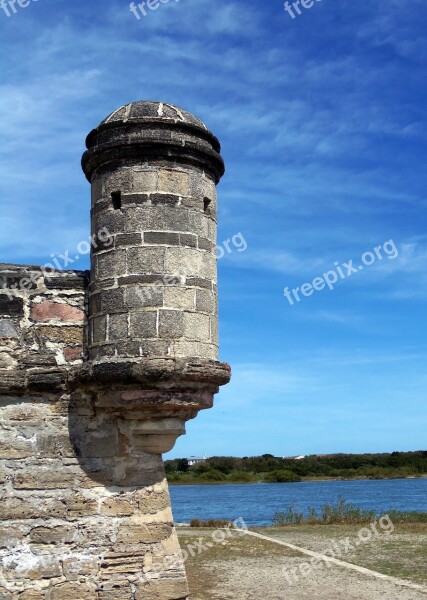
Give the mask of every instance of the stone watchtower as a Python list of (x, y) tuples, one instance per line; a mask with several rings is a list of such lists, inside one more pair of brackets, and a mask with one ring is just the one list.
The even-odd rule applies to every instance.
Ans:
[[(196, 416), (198, 409), (210, 407), (218, 385), (229, 381), (229, 367), (218, 361), (217, 273), (215, 256), (217, 209), (216, 186), (224, 172), (219, 142), (199, 119), (171, 105), (154, 102), (137, 102), (118, 109), (89, 134), (82, 164), (86, 175), (92, 186), (92, 206), (91, 219), (94, 244), (89, 295), (88, 377), (106, 385), (107, 394), (102, 402), (120, 406), (132, 424), (133, 436), (140, 449), (158, 453), (169, 452), (178, 436), (184, 433), (184, 421)], [(145, 412), (142, 419), (133, 416), (135, 409)], [(116, 389), (115, 395), (110, 393), (112, 383)], [(130, 392), (132, 382), (137, 387)]]
[[(0, 445), (0, 459), (5, 458), (5, 470), (0, 469), (14, 501), (3, 508), (3, 515), (8, 521), (7, 570), (0, 574), (0, 592), (7, 598), (56, 600), (81, 598), (102, 600), (185, 599), (188, 591), (172, 517), (162, 457), (185, 431), (185, 422), (212, 405), (215, 392), (231, 378), (228, 365), (218, 362), (217, 283), (215, 254), (217, 209), (216, 186), (224, 172), (219, 142), (199, 119), (172, 105), (155, 102), (136, 102), (116, 110), (88, 135), (82, 166), (92, 188), (91, 228), (92, 250), (90, 279), (83, 273), (69, 272), (69, 279), (32, 268), (25, 269), (34, 285), (0, 297), (1, 316), (8, 318), (2, 330), (14, 333), (13, 350), (5, 364), (6, 379), (0, 390), (14, 405), (0, 404), (0, 415), (11, 439)], [(24, 268), (5, 266), (6, 280), (15, 284)], [(34, 339), (41, 341), (37, 351), (41, 364), (19, 362), (35, 349)], [(87, 304), (87, 327), (78, 324), (82, 305)], [(49, 445), (39, 431), (57, 440)], [(36, 420), (24, 422), (29, 410)], [(53, 503), (43, 512), (41, 507), (48, 500)], [(23, 449), (23, 438), (32, 442)], [(20, 468), (19, 482), (13, 472)]]

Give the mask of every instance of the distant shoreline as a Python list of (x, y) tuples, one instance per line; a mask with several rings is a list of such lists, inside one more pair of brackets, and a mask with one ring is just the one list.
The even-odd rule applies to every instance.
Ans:
[[(311, 477), (303, 478), (298, 482), (284, 482), (291, 484), (295, 483), (318, 482), (349, 481), (372, 481), (399, 480), (422, 479), (427, 479), (427, 474), (422, 474), (418, 476), (396, 477), (384, 477), (380, 478), (364, 477), (343, 478), (337, 477), (338, 478), (328, 477), (319, 478)], [(247, 482), (243, 481), (198, 481), (196, 480), (192, 482), (186, 481), (176, 481), (168, 482), (169, 487), (176, 486), (191, 486), (198, 485), (196, 486), (216, 485), (249, 485), (272, 484), (274, 485), (278, 482), (256, 481), (251, 481)]]

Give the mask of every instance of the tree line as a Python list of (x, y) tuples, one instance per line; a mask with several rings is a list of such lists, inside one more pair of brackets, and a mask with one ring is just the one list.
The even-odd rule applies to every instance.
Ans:
[(190, 466), (186, 458), (165, 461), (166, 476), (170, 482), (194, 483), (225, 482), (285, 482), (300, 481), (305, 479), (326, 478), (346, 479), (359, 478), (377, 479), (409, 477), (417, 477), (427, 474), (427, 451), (417, 451), (415, 452), (395, 452), (387, 454), (349, 454), (311, 455), (300, 459), (276, 457), (270, 454), (253, 457), (224, 457), (218, 456), (207, 458), (204, 462)]

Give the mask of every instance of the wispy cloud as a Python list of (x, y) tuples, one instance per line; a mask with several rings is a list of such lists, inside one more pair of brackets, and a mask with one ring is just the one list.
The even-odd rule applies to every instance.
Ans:
[[(323, 445), (326, 432), (343, 440), (349, 429), (343, 426), (386, 412), (388, 432), (384, 432), (380, 421), (369, 428), (385, 446), (410, 439), (396, 432), (402, 404), (412, 402), (406, 423), (412, 423), (416, 401), (423, 401), (427, 293), (426, 176), (422, 168), (427, 129), (424, 86), (426, 53), (424, 22), (427, 15), (425, 0), (320, 3), (317, 11), (292, 22), (279, 3), (233, 0), (214, 4), (211, 0), (171, 1), (138, 22), (122, 0), (105, 0), (103, 3), (58, 0), (34, 3), (13, 18), (0, 20), (6, 52), (0, 85), (0, 116), (2, 125), (0, 184), (2, 188), (2, 252), (5, 261), (45, 263), (51, 255), (72, 248), (89, 234), (89, 186), (79, 168), (86, 134), (115, 108), (135, 99), (160, 99), (183, 106), (206, 122), (221, 141), (227, 170), (220, 187), (219, 242), (241, 231), (249, 244), (245, 252), (236, 252), (220, 263), (222, 353), (236, 367), (233, 382), (217, 401), (218, 413), (211, 411), (189, 426), (192, 434), (209, 440), (219, 453), (221, 443), (234, 445), (232, 432), (252, 431), (252, 437), (268, 452), (269, 432), (274, 431), (274, 447), (293, 453), (282, 440), (289, 439), (297, 453), (308, 431), (314, 444)], [(399, 248), (399, 258), (370, 267), (332, 292), (314, 297), (300, 309), (284, 310), (283, 286), (302, 283), (392, 238)], [(221, 438), (211, 432), (222, 422)], [(422, 433), (415, 420), (413, 439)]]

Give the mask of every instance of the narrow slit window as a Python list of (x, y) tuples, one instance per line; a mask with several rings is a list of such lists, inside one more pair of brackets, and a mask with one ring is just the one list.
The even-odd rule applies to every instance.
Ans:
[(205, 197), (203, 203), (204, 201), (204, 211), (206, 214), (209, 210), (210, 204), (211, 204), (211, 200), (209, 198)]
[(111, 196), (113, 207), (116, 210), (120, 210), (122, 207), (121, 191), (116, 191), (111, 193)]

